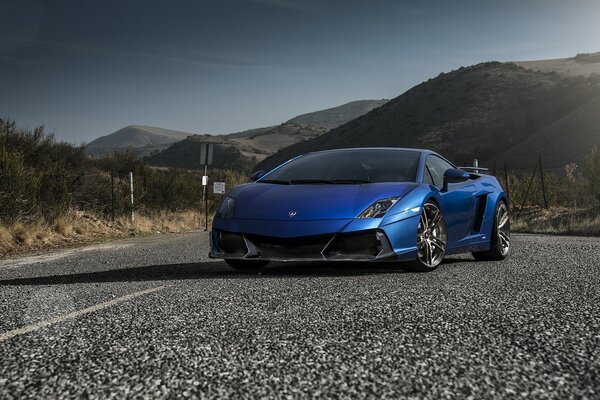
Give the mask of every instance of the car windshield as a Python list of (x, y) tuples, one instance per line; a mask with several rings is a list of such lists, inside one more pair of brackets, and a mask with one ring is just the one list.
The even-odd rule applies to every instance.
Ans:
[(404, 182), (415, 181), (417, 168), (420, 155), (419, 151), (382, 149), (357, 149), (355, 150), (344, 150), (313, 153), (302, 156), (288, 163), (259, 181), (265, 183), (298, 184), (306, 183), (341, 184), (387, 182)]

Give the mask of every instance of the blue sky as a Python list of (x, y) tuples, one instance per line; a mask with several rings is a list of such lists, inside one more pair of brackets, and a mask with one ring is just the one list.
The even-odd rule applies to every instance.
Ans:
[(23, 126), (44, 125), (62, 139), (81, 144), (130, 124), (151, 125), (190, 132), (220, 134), (280, 123), (296, 115), (360, 99), (393, 98), (418, 83), (458, 67), (491, 60), (520, 60), (570, 57), (577, 53), (600, 51), (600, 1), (509, 0), (499, 1), (283, 0), (228, 0), (208, 1), (96, 0), (0, 0), (0, 117), (13, 119)]

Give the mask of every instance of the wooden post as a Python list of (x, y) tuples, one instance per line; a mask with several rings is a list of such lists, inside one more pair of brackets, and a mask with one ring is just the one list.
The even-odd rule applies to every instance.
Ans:
[(206, 179), (206, 182), (203, 182), (203, 196), (204, 200), (205, 216), (205, 231), (208, 231), (208, 214), (207, 193), (208, 179), (204, 177), (207, 177), (207, 170), (208, 166), (206, 163), (204, 166), (204, 174), (203, 180)]
[(130, 197), (131, 217), (131, 222), (135, 221), (134, 220), (134, 195), (133, 176), (133, 172), (129, 172), (130, 193)]
[(548, 210), (548, 202), (546, 194), (545, 186), (543, 169), (542, 165), (541, 152), (538, 152), (538, 160), (540, 172), (540, 177), (542, 188), (543, 197), (544, 201), (545, 209)]
[(111, 219), (113, 224), (115, 220), (115, 202), (114, 183), (114, 171), (111, 171)]
[(517, 216), (517, 220), (520, 216), (522, 211), (525, 204), (531, 187), (535, 176), (537, 171), (537, 168), (539, 163), (537, 162), (536, 162), (533, 173), (530, 180), (529, 184), (524, 197), (521, 207)]

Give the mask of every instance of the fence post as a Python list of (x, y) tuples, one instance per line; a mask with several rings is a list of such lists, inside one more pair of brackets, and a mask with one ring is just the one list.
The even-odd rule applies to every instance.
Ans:
[(133, 172), (129, 172), (130, 193), (130, 197), (131, 217), (131, 222), (135, 221), (134, 220), (134, 195), (133, 176)]
[[(207, 180), (205, 183), (204, 181), (203, 190), (204, 205), (205, 211), (205, 232), (209, 231), (208, 230), (208, 195), (207, 191), (208, 179), (206, 178), (202, 178)], [(207, 170), (208, 166), (206, 163), (204, 166), (204, 176), (207, 177)]]
[(544, 176), (542, 164), (541, 152), (538, 152), (538, 160), (540, 171), (540, 176), (542, 188), (543, 197), (545, 206), (545, 209), (548, 210), (548, 203), (546, 193), (544, 180)]
[(111, 219), (113, 224), (115, 220), (115, 203), (114, 184), (114, 171), (111, 171)]
[(520, 216), (526, 201), (531, 187), (535, 176), (537, 171), (537, 168), (539, 163), (537, 161), (536, 163), (527, 189), (521, 206), (517, 216), (517, 220)]
[(478, 160), (479, 159), (474, 159), (473, 162), (473, 166), (475, 169), (475, 173), (479, 173), (479, 170), (477, 169), (479, 165)]

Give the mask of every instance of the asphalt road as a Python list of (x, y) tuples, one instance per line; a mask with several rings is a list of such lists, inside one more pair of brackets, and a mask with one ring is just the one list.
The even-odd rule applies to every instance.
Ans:
[(277, 264), (260, 273), (242, 273), (207, 259), (207, 234), (201, 233), (121, 240), (105, 245), (15, 260), (0, 261), (0, 399), (31, 397), (43, 398), (206, 397), (255, 397), (464, 398), (600, 398), (600, 239), (532, 236), (515, 236), (511, 257), (503, 262), (481, 263), (467, 256), (450, 258), (434, 273), (407, 273), (391, 266), (351, 265)]

